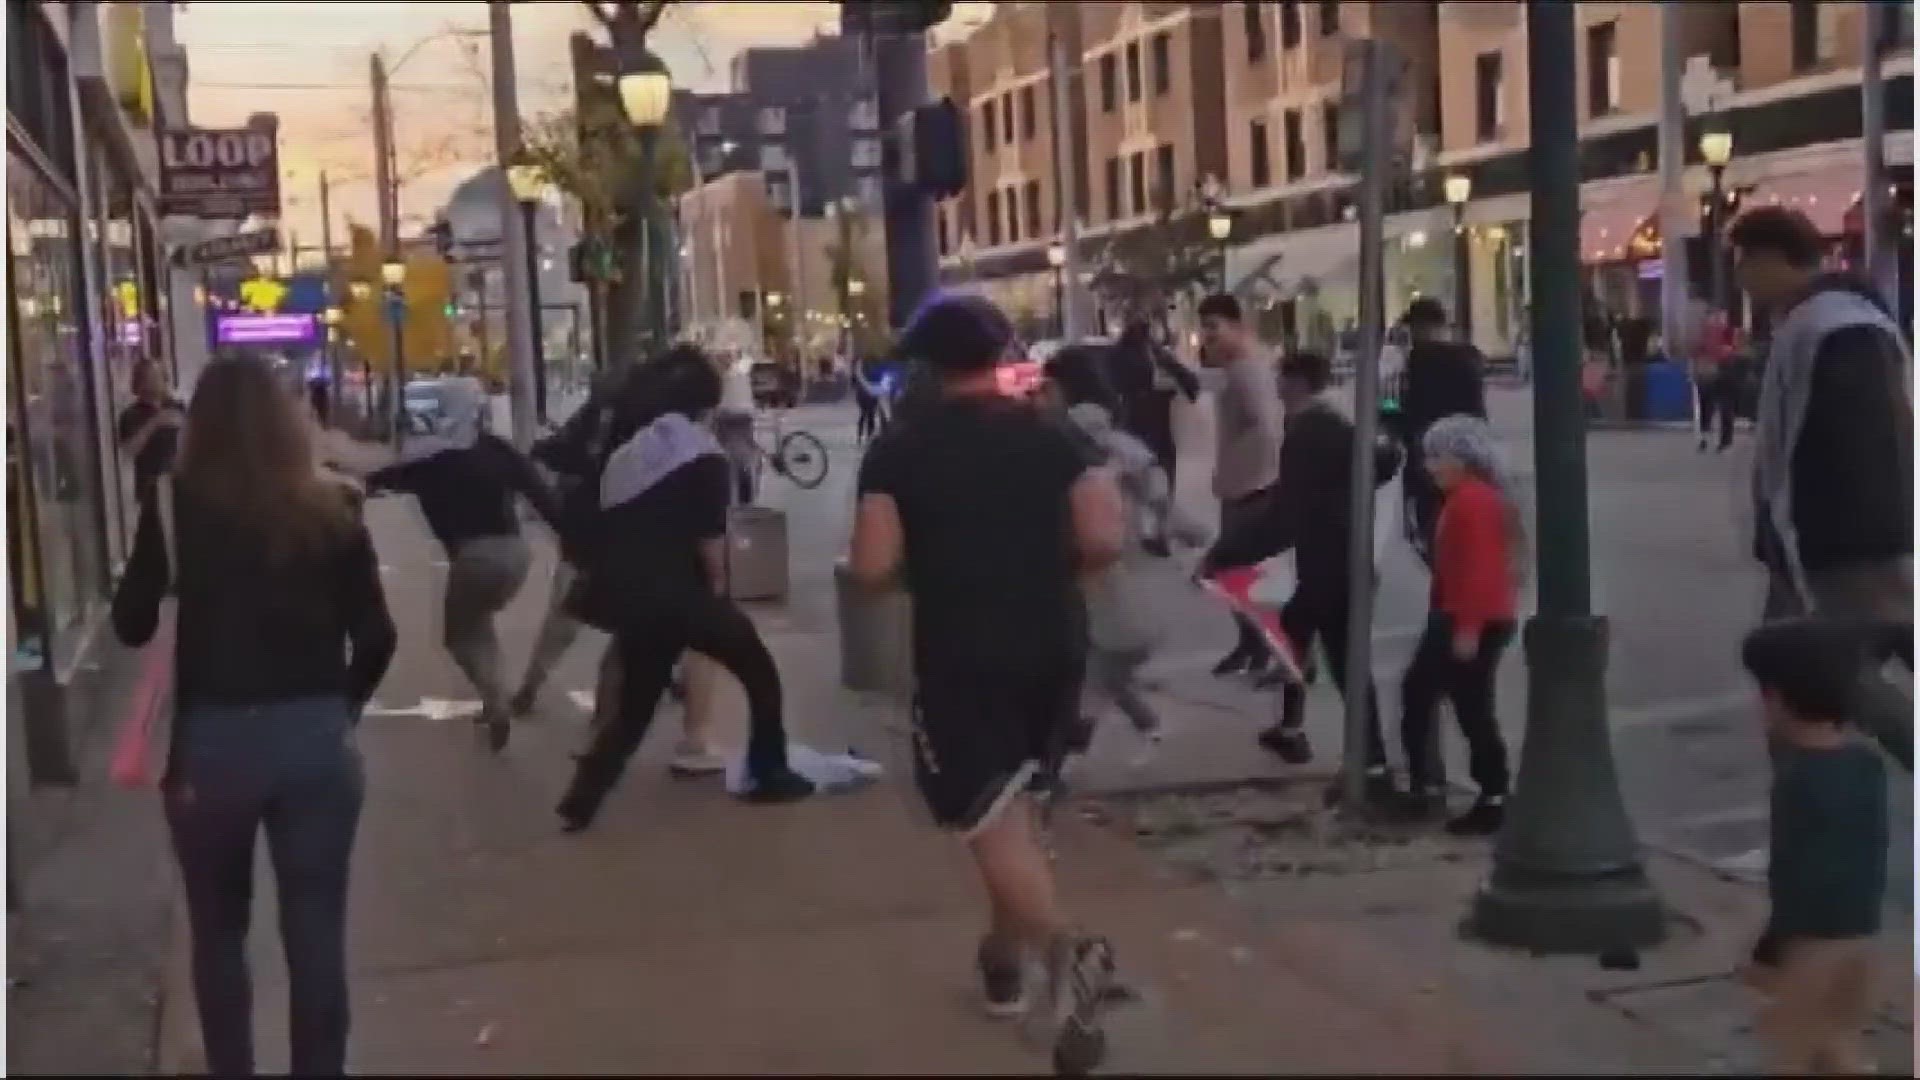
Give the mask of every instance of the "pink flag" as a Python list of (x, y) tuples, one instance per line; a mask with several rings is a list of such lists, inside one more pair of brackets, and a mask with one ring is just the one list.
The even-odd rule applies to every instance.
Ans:
[(1202, 585), (1211, 593), (1223, 599), (1234, 611), (1251, 619), (1258, 627), (1274, 653), (1283, 676), (1294, 683), (1303, 681), (1303, 669), (1298, 652), (1283, 628), (1274, 608), (1256, 602), (1250, 597), (1259, 580), (1260, 572), (1256, 566), (1221, 570), (1202, 580)]

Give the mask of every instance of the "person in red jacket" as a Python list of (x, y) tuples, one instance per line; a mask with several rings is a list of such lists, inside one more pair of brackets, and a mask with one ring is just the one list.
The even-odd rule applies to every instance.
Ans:
[(1440, 697), (1448, 697), (1470, 748), (1470, 773), (1480, 792), (1471, 809), (1446, 825), (1449, 833), (1466, 836), (1493, 835), (1501, 828), (1509, 782), (1508, 754), (1496, 720), (1495, 679), (1500, 659), (1515, 633), (1517, 589), (1524, 545), (1518, 513), (1502, 468), (1497, 442), (1486, 421), (1460, 414), (1434, 422), (1422, 438), (1423, 461), (1443, 499), (1436, 529), (1429, 619), (1403, 681), (1401, 734), (1409, 768), (1408, 804), (1422, 815), (1445, 808), (1444, 789), (1432, 783), (1438, 764), (1430, 760), (1431, 730)]

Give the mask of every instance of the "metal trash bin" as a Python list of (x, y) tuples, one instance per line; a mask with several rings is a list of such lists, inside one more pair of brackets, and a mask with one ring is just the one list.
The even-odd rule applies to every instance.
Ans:
[(878, 594), (863, 589), (853, 581), (846, 560), (837, 560), (834, 571), (840, 645), (842, 686), (849, 690), (886, 692), (905, 698), (911, 695), (914, 683), (911, 653), (911, 601), (904, 589)]
[(733, 599), (748, 601), (778, 599), (788, 595), (789, 583), (787, 518), (784, 511), (761, 506), (736, 506), (729, 511), (728, 554), (729, 593)]

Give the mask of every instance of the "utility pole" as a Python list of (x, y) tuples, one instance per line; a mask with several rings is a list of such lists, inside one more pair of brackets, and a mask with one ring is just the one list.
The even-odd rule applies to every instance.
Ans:
[(1882, 55), (1887, 39), (1888, 16), (1893, 13), (1893, 5), (1876, 0), (1862, 4), (1862, 109), (1864, 165), (1865, 176), (1862, 191), (1862, 232), (1865, 273), (1875, 290), (1897, 314), (1900, 310), (1895, 249), (1887, 233), (1890, 200), (1885, 155), (1886, 129), (1886, 88), (1882, 71)]
[[(901, 182), (896, 168), (884, 185), (886, 253), (889, 278), (889, 322), (895, 330), (903, 329), (925, 299), (936, 290), (938, 278), (934, 203), (928, 194), (916, 185)], [(875, 61), (877, 103), (882, 124), (895, 135), (887, 149), (896, 163), (910, 148), (898, 146), (899, 121), (909, 112), (930, 102), (924, 31), (880, 30), (870, 37)]]
[(1050, 32), (1052, 86), (1054, 179), (1056, 195), (1056, 222), (1065, 254), (1065, 262), (1059, 269), (1061, 288), (1060, 312), (1063, 338), (1070, 342), (1078, 340), (1086, 334), (1083, 303), (1084, 293), (1080, 286), (1080, 262), (1077, 199), (1080, 186), (1078, 145), (1074, 137), (1074, 121), (1078, 114), (1072, 107), (1070, 82), (1076, 67), (1059, 28), (1055, 25)]
[(1542, 952), (1599, 953), (1650, 947), (1664, 936), (1664, 915), (1640, 859), (1638, 843), (1620, 793), (1607, 720), (1605, 673), (1607, 621), (1592, 614), (1585, 424), (1580, 378), (1579, 176), (1575, 5), (1553, 0), (1526, 3), (1532, 192), (1531, 241), (1532, 334), (1535, 345), (1534, 429), (1538, 610), (1524, 629), (1528, 679), (1527, 722), (1516, 786), (1495, 851), (1492, 874), (1475, 899), (1468, 929), (1492, 943)]
[[(325, 170), (321, 170), (319, 177), (319, 206), (321, 218), (322, 251), (326, 277), (328, 307), (340, 307), (332, 293), (334, 286), (333, 246), (331, 240), (330, 190), (328, 175)], [(334, 340), (338, 329), (329, 325), (326, 329), (326, 350), (333, 409), (339, 409), (344, 390), (339, 344)]]
[(513, 444), (525, 452), (535, 439), (535, 382), (532, 359), (534, 320), (529, 308), (531, 282), (528, 273), (528, 258), (535, 239), (527, 234), (506, 170), (518, 161), (522, 149), (510, 7), (506, 0), (488, 0), (494, 121), (499, 182), (497, 186), (498, 216), (503, 244), (502, 270), (505, 276), (510, 400)]
[(1683, 46), (1680, 33), (1683, 10), (1680, 4), (1659, 4), (1661, 37), (1660, 94), (1661, 107), (1658, 130), (1658, 158), (1661, 188), (1662, 283), (1662, 337), (1669, 360), (1683, 364), (1693, 328), (1687, 325), (1689, 286), (1684, 237), (1693, 231), (1689, 220), (1691, 208), (1683, 187), (1686, 158), (1686, 107), (1682, 96)]
[[(370, 58), (375, 150), (375, 177), (382, 260), (398, 258), (397, 223), (391, 106), (386, 67), (382, 58), (377, 52)], [(390, 441), (397, 447), (402, 436), (403, 322), (394, 317), (385, 282), (378, 282), (381, 293), (383, 319), (390, 324), (391, 332), (387, 396), (384, 410)]]

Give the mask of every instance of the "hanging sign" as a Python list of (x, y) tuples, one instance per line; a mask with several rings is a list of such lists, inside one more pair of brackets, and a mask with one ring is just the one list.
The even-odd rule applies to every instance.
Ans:
[(261, 122), (253, 126), (231, 129), (175, 129), (159, 132), (161, 214), (217, 219), (243, 219), (254, 216), (277, 217), (280, 212), (277, 124)]

